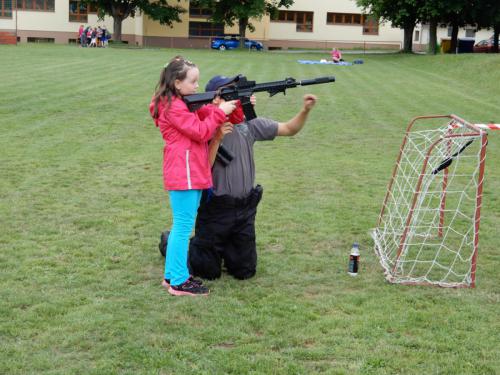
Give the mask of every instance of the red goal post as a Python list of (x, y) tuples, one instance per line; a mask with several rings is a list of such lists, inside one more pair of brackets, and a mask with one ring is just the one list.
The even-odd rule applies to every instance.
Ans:
[(472, 124), (455, 115), (440, 115), (436, 116), (420, 116), (411, 120), (406, 130), (381, 209), (376, 228), (372, 232), (376, 253), (385, 272), (387, 280), (393, 283), (410, 284), (427, 284), (445, 287), (475, 287), (475, 281), (483, 184), (488, 131), (500, 129), (499, 124)]

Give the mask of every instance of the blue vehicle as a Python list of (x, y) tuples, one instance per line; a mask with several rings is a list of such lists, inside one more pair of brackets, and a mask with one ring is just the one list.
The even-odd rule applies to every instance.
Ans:
[[(214, 37), (211, 42), (211, 48), (221, 50), (221, 51), (226, 50), (239, 48), (240, 44), (239, 35), (226, 35), (222, 36)], [(255, 50), (262, 50), (264, 47), (262, 43), (245, 38), (244, 44), (246, 49)]]

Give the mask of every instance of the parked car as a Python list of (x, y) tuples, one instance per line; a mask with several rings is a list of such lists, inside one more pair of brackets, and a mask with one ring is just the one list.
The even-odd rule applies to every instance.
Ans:
[(493, 37), (489, 39), (480, 41), (474, 45), (473, 50), (474, 53), (491, 53), (493, 50), (493, 46), (494, 42)]
[[(214, 37), (211, 42), (211, 48), (214, 49), (222, 50), (239, 48), (240, 44), (240, 40), (239, 36), (235, 35), (226, 35), (222, 36)], [(257, 41), (251, 40), (245, 38), (244, 44), (246, 49), (257, 50), (262, 50), (264, 47), (262, 43)]]

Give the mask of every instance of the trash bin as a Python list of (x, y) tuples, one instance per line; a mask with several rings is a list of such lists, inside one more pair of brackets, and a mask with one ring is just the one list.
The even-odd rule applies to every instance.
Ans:
[(441, 52), (443, 53), (447, 53), (450, 51), (451, 47), (451, 39), (449, 38), (441, 38)]
[(458, 38), (457, 49), (457, 53), (473, 53), (473, 48), (475, 41), (475, 39), (471, 38)]

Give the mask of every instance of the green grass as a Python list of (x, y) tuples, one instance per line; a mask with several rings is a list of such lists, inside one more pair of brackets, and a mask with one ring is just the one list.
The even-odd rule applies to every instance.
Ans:
[[(500, 135), (492, 131), (489, 139), (476, 288), (459, 290), (391, 285), (385, 281), (368, 232), (374, 227), (406, 124), (415, 115), (454, 113), (472, 122), (500, 121), (500, 55), (363, 55), (365, 64), (353, 66), (299, 65), (297, 59), (321, 59), (325, 55), (276, 53), (224, 52), (203, 50), (81, 49), (71, 46), (0, 46), (0, 302), (0, 374), (308, 374), (500, 374), (499, 266), (500, 188)], [(300, 79), (334, 74), (337, 83), (296, 89), (270, 99), (259, 93), (256, 111), (263, 116), (285, 121), (300, 108), (302, 94), (313, 91), (320, 99), (304, 130), (294, 137), (256, 145), (257, 181), (266, 188), (257, 219), (259, 263), (256, 278), (242, 282), (226, 276), (209, 284), (213, 293), (207, 298), (172, 298), (159, 286), (164, 263), (156, 247), (160, 231), (170, 226), (171, 219), (161, 177), (162, 141), (148, 114), (148, 104), (163, 64), (179, 52), (200, 65), (203, 86), (212, 75), (243, 73), (259, 82), (294, 77)], [(361, 270), (357, 279), (347, 275), (348, 252), (353, 241), (361, 242)]]

